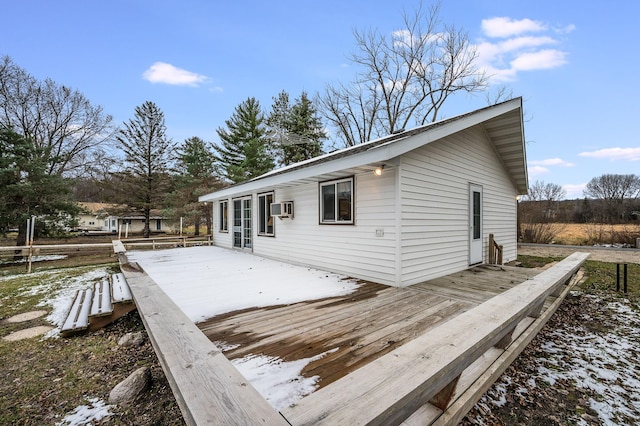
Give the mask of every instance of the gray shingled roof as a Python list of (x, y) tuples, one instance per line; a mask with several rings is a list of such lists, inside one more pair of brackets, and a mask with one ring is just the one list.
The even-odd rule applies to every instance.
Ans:
[[(384, 159), (384, 154), (376, 156), (365, 156), (381, 148), (395, 148), (395, 145), (406, 144), (408, 149), (415, 149), (408, 141), (419, 135), (433, 133), (452, 125), (455, 131), (456, 124), (472, 126), (482, 124), (487, 134), (494, 144), (503, 163), (509, 171), (518, 190), (522, 194), (526, 193), (528, 184), (527, 177), (522, 116), (521, 97), (450, 118), (405, 131), (392, 134), (385, 137), (350, 147), (271, 171), (248, 181), (234, 185), (213, 193), (200, 197), (200, 201), (207, 201), (257, 190), (271, 186), (282, 185), (291, 175), (291, 181), (318, 176), (329, 171), (328, 163), (349, 163), (353, 166), (358, 165), (356, 158), (361, 157), (364, 165), (374, 157)], [(429, 143), (443, 136), (421, 143)], [(398, 152), (398, 149), (391, 149), (387, 152)], [(349, 162), (349, 157), (355, 160)], [(475, 116), (479, 120), (472, 120)]]

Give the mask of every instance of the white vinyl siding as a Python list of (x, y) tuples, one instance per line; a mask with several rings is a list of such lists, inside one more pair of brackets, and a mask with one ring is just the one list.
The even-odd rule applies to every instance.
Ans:
[(404, 155), (401, 161), (401, 266), (401, 285), (406, 286), (468, 268), (469, 254), (469, 184), (477, 184), (483, 187), (483, 218), (482, 222), (483, 254), (486, 262), (488, 234), (493, 233), (498, 243), (504, 245), (505, 262), (516, 258), (516, 219), (515, 188), (487, 138), (479, 128), (473, 128), (450, 136), (443, 141), (437, 141)]
[[(472, 128), (419, 148), (389, 162), (380, 177), (368, 172), (353, 176), (353, 226), (320, 224), (320, 184), (315, 182), (274, 188), (274, 202), (294, 201), (295, 218), (274, 218), (278, 233), (272, 238), (254, 238), (253, 254), (287, 262), (344, 274), (352, 277), (390, 285), (406, 286), (469, 268), (469, 184), (481, 185), (483, 192), (483, 216), (482, 221), (483, 257), (487, 260), (488, 233), (493, 233), (498, 243), (504, 245), (504, 261), (514, 260), (516, 256), (516, 190), (487, 137), (480, 128)], [(231, 233), (218, 233), (215, 234), (215, 245), (231, 248), (232, 244)], [(258, 196), (262, 191), (237, 195), (252, 196), (253, 208), (258, 210)], [(253, 215), (254, 237), (259, 227), (257, 215)]]
[[(353, 277), (395, 286), (395, 220), (396, 214), (394, 184), (395, 179), (393, 170), (386, 170), (383, 176), (377, 177), (370, 173), (365, 173), (354, 177), (354, 226), (320, 224), (318, 216), (319, 212), (319, 183), (311, 183), (294, 187), (275, 190), (275, 201), (294, 200), (295, 219), (277, 219), (277, 233), (275, 238), (255, 240), (254, 253), (266, 257), (343, 274)], [(381, 231), (382, 236), (376, 237), (376, 230)]]

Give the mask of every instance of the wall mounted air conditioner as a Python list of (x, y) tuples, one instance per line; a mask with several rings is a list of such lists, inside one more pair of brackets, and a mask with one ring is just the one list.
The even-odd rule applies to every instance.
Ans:
[(273, 203), (270, 206), (270, 212), (271, 216), (283, 218), (293, 218), (293, 201), (285, 201), (287, 202)]

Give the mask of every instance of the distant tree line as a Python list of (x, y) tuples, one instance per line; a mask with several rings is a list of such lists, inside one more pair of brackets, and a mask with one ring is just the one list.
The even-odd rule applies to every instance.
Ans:
[[(150, 235), (149, 222), (152, 210), (160, 210), (169, 218), (181, 217), (199, 233), (202, 225), (211, 233), (211, 207), (198, 202), (198, 197), (215, 189), (252, 179), (275, 168), (321, 155), (329, 138), (323, 119), (332, 122), (327, 115), (338, 114), (338, 104), (354, 113), (353, 105), (343, 103), (328, 105), (329, 99), (318, 96), (314, 102), (305, 91), (292, 101), (289, 94), (284, 90), (274, 97), (270, 109), (264, 110), (255, 98), (249, 97), (238, 105), (223, 126), (217, 129), (218, 143), (207, 142), (195, 135), (178, 144), (168, 137), (163, 111), (150, 100), (135, 108), (132, 118), (117, 126), (101, 107), (94, 105), (79, 92), (50, 80), (39, 81), (6, 56), (0, 59), (0, 234), (12, 228), (19, 228), (18, 244), (24, 244), (26, 219), (37, 215), (40, 235), (51, 234), (71, 225), (79, 210), (77, 201), (105, 202), (118, 204), (145, 217), (144, 236)], [(550, 242), (557, 232), (557, 223), (638, 223), (640, 219), (640, 176), (606, 174), (592, 179), (586, 186), (583, 200), (564, 200), (566, 192), (556, 183), (535, 182), (518, 204), (521, 240)], [(336, 137), (347, 146), (392, 131), (412, 117), (422, 123), (436, 117), (441, 104), (420, 104), (410, 113), (404, 111), (403, 101), (393, 98), (394, 87), (385, 87), (387, 98), (375, 101), (361, 97), (358, 102), (378, 106), (367, 112), (373, 121), (363, 121), (342, 111), (343, 118), (364, 132), (358, 137), (341, 132)], [(375, 33), (355, 33), (360, 53), (353, 60), (364, 67), (379, 63), (377, 54), (386, 59), (398, 55), (409, 61), (408, 54), (423, 55), (428, 46), (413, 38), (434, 31), (436, 8), (429, 10), (426, 29), (421, 27), (422, 12), (404, 19), (410, 31), (389, 40)], [(481, 90), (484, 77), (470, 68), (463, 74), (470, 85), (466, 91)], [(382, 84), (370, 75), (370, 96)], [(459, 49), (473, 55), (462, 39)], [(324, 95), (340, 92), (334, 86)], [(391, 116), (388, 108), (396, 109), (399, 115)], [(422, 74), (410, 78), (432, 78)], [(361, 74), (360, 85), (367, 80)], [(344, 87), (345, 95), (353, 89)], [(383, 115), (377, 107), (388, 111)]]
[(327, 137), (317, 109), (305, 91), (291, 104), (287, 91), (283, 91), (275, 98), (271, 111), (263, 111), (255, 98), (250, 98), (238, 105), (225, 126), (216, 129), (221, 143), (215, 144), (194, 136), (178, 144), (168, 137), (164, 114), (155, 103), (148, 101), (135, 108), (133, 117), (118, 126), (98, 107), (93, 105), (79, 92), (57, 84), (51, 80), (39, 81), (18, 66), (8, 57), (2, 57), (0, 70), (0, 235), (16, 227), (19, 231), (17, 245), (24, 245), (26, 237), (26, 219), (36, 215), (39, 235), (58, 233), (71, 227), (80, 210), (77, 201), (107, 202), (120, 205), (129, 213), (140, 213), (145, 219), (143, 235), (148, 237), (151, 232), (149, 224), (152, 210), (162, 210), (164, 215), (175, 219), (182, 217), (187, 225), (193, 225), (198, 235), (202, 224), (211, 232), (210, 206), (197, 202), (199, 196), (226, 185), (242, 182), (260, 175), (278, 166), (308, 159), (323, 153), (323, 143)]
[[(150, 100), (136, 107), (131, 119), (119, 124), (99, 106), (92, 103), (79, 91), (47, 79), (39, 81), (7, 56), (0, 57), (0, 222), (0, 234), (19, 227), (18, 244), (24, 244), (26, 219), (37, 215), (40, 234), (71, 226), (79, 210), (76, 200), (116, 203), (145, 216), (144, 234), (148, 237), (151, 210), (161, 210), (170, 218), (183, 217), (199, 234), (201, 225), (211, 232), (211, 207), (197, 202), (200, 195), (224, 186), (252, 179), (272, 169), (321, 155), (327, 147), (335, 149), (359, 144), (404, 128), (427, 124), (439, 118), (443, 106), (454, 94), (488, 92), (490, 77), (482, 72), (477, 61), (477, 51), (464, 30), (442, 23), (439, 1), (434, 6), (404, 13), (401, 24), (390, 34), (373, 29), (354, 31), (354, 49), (350, 59), (354, 75), (350, 82), (328, 82), (324, 91), (311, 97), (304, 91), (294, 99), (284, 90), (275, 96), (270, 108), (264, 109), (255, 98), (249, 97), (238, 105), (225, 123), (216, 129), (218, 141), (206, 141), (195, 135), (179, 143), (168, 137), (163, 111)], [(488, 103), (502, 102), (505, 90)]]
[[(582, 198), (573, 200), (565, 200), (566, 192), (560, 185), (541, 181), (536, 181), (530, 186), (528, 194), (520, 199), (518, 203), (519, 238), (524, 242), (549, 243), (562, 231), (562, 224), (571, 223), (578, 223), (594, 225), (604, 225), (627, 224), (640, 227), (640, 176), (634, 175), (605, 174), (591, 179), (586, 186)], [(635, 232), (628, 239), (635, 242)]]

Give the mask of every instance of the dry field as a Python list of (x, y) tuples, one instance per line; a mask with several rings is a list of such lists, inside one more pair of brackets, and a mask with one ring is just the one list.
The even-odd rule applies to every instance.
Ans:
[(614, 244), (623, 242), (624, 238), (634, 242), (636, 238), (640, 238), (640, 224), (616, 224), (618, 225), (585, 223), (580, 224), (576, 223), (560, 223), (552, 225), (559, 231), (554, 239), (554, 244), (567, 245), (583, 245), (606, 244)]

